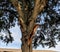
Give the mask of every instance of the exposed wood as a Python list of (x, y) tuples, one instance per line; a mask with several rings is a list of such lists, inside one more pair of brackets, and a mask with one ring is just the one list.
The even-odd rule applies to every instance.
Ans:
[(28, 45), (30, 45), (32, 41), (33, 35), (34, 37), (36, 30), (37, 32), (37, 28), (41, 27), (40, 26), (39, 24), (36, 24), (33, 29), (31, 33), (31, 35), (29, 32), (30, 35), (28, 39)]

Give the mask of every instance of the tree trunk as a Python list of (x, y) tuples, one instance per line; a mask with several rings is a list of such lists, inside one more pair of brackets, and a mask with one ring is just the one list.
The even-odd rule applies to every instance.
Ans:
[(30, 45), (29, 47), (25, 42), (23, 46), (22, 44), (21, 50), (22, 48), (22, 52), (32, 52), (32, 46)]
[[(28, 45), (28, 41), (26, 40), (24, 36), (22, 36), (22, 43), (21, 48), (22, 52), (32, 52), (32, 41), (30, 45)], [(23, 35), (25, 35), (24, 33)]]

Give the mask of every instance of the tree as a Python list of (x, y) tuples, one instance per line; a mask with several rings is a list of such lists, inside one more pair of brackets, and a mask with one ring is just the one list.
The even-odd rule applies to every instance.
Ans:
[[(18, 21), (18, 25), (19, 25), (22, 27), (20, 28), (22, 33), (22, 37), (21, 42), (22, 40), (22, 47), (21, 45), (22, 52), (32, 52), (32, 46), (36, 48), (38, 44), (39, 45), (40, 44), (44, 47), (46, 45), (50, 47), (53, 47), (51, 46), (55, 47), (56, 43), (56, 40), (54, 39), (56, 39), (60, 40), (60, 36), (59, 38), (60, 34), (60, 30), (59, 32), (60, 28), (59, 30), (58, 27), (60, 24), (60, 15), (59, 10), (60, 12), (59, 6), (60, 8), (59, 3), (60, 5), (59, 1), (60, 2), (59, 0), (0, 0), (0, 31), (3, 30), (5, 30), (8, 34), (9, 32), (9, 36), (10, 38), (6, 39), (8, 40), (7, 43), (8, 42), (12, 41), (10, 42), (14, 41), (10, 39), (11, 37), (13, 39), (11, 36), (11, 32), (9, 30), (10, 27), (15, 26), (15, 21)], [(36, 29), (39, 35), (35, 35)], [(37, 30), (37, 28), (40, 28), (40, 30)], [(43, 17), (43, 23), (41, 22), (42, 20)], [(7, 42), (5, 40), (3, 41)], [(41, 23), (36, 23), (39, 22)]]

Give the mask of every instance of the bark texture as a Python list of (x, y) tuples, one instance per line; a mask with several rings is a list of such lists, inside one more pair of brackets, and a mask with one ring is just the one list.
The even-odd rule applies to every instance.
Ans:
[(22, 45), (21, 46), (22, 52), (32, 52), (32, 41), (30, 45), (28, 45), (28, 41), (24, 39), (26, 37), (22, 37), (23, 41), (22, 39)]
[[(29, 11), (30, 7), (28, 10), (29, 4), (27, 3), (26, 5), (26, 1), (28, 0), (22, 0), (23, 4), (23, 6), (26, 8), (22, 9), (22, 7), (19, 2), (18, 0), (11, 0), (12, 3), (16, 9), (19, 15), (18, 19), (19, 17), (19, 22), (21, 27), (22, 35), (22, 40), (21, 38), (22, 42), (22, 47), (21, 45), (22, 52), (32, 52), (32, 38), (35, 32), (39, 25), (37, 25), (36, 26), (35, 21), (39, 13), (41, 13), (44, 9), (45, 5), (46, 7), (47, 0), (34, 0), (34, 5), (33, 10)], [(31, 14), (31, 12), (32, 12), (32, 13)]]

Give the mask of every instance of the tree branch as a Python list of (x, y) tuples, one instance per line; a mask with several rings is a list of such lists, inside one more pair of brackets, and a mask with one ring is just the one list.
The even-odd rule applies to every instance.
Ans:
[(35, 21), (37, 17), (37, 15), (43, 11), (45, 6), (46, 6), (47, 0), (35, 0), (35, 4), (34, 8), (33, 13), (30, 19), (32, 22), (34, 20)]
[(29, 27), (29, 33), (31, 33), (35, 25), (35, 21), (39, 13), (41, 13), (42, 10), (43, 12), (43, 10), (46, 5), (47, 0), (35, 0), (35, 4), (34, 8), (33, 13), (30, 19), (30, 23), (28, 29)]
[(22, 27), (23, 25), (23, 29), (26, 30), (26, 26), (23, 18), (24, 18), (24, 14), (22, 10), (22, 8), (18, 0), (11, 0), (12, 3), (15, 8), (16, 8), (19, 15), (19, 17), (18, 18), (21, 25)]
[(24, 17), (24, 13), (23, 12), (20, 4), (18, 0), (11, 0), (11, 1), (13, 5), (17, 10), (18, 14), (21, 16), (22, 19)]

